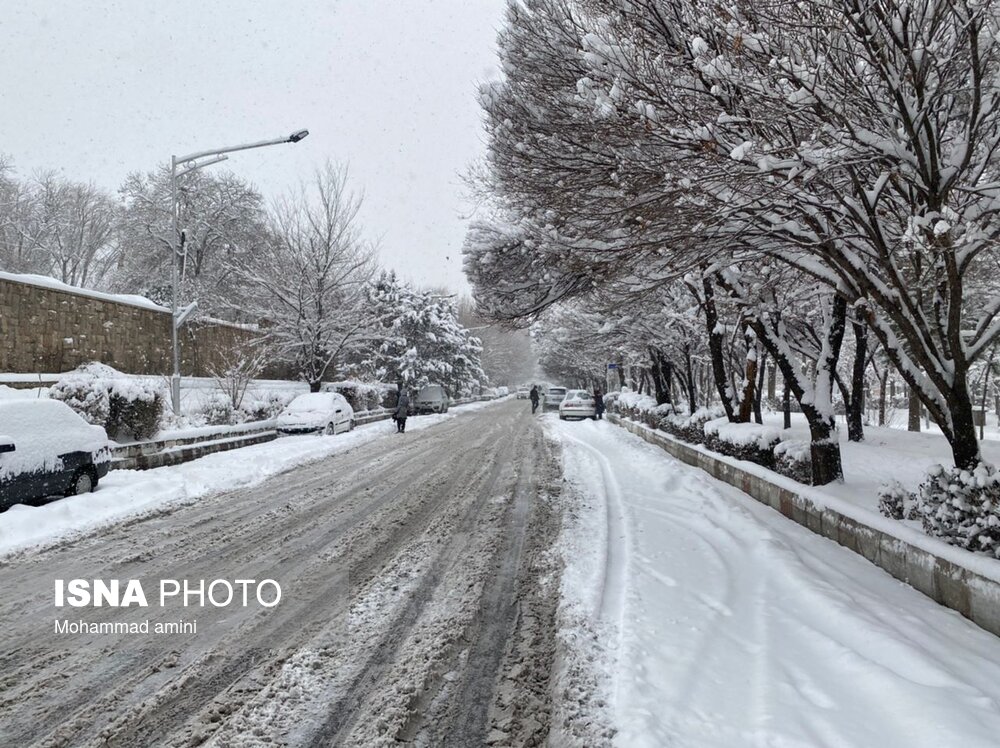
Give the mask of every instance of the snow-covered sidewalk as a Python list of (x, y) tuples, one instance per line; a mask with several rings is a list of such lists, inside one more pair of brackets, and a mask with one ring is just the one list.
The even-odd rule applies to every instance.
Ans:
[[(65, 536), (88, 531), (178, 503), (194, 501), (211, 493), (256, 485), (270, 477), (300, 465), (351, 449), (394, 432), (396, 426), (388, 420), (357, 427), (353, 432), (331, 437), (311, 435), (284, 437), (270, 442), (205, 456), (187, 463), (144, 471), (116, 470), (109, 473), (94, 493), (61, 499), (36, 507), (17, 505), (0, 514), (0, 556), (26, 547), (49, 543)], [(407, 420), (407, 433), (419, 431), (451, 418), (501, 402), (497, 400), (472, 403), (452, 409), (448, 414), (423, 416)]]
[[(950, 610), (943, 608), (853, 553), (801, 527), (737, 491), (609, 423), (565, 423), (546, 418), (551, 431), (561, 442), (574, 505), (560, 541), (567, 567), (563, 583), (563, 622), (590, 619), (607, 643), (607, 651), (589, 654), (612, 672), (601, 678), (619, 746), (689, 746), (698, 748), (781, 747), (984, 748), (996, 746), (1000, 728), (1000, 641)], [(565, 631), (566, 642), (579, 638)]]

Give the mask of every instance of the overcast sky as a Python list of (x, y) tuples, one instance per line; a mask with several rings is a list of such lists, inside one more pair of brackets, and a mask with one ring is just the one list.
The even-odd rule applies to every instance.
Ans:
[(235, 154), (222, 166), (255, 183), (269, 199), (288, 189), (328, 158), (349, 163), (353, 184), (367, 194), (363, 218), (368, 236), (380, 240), (384, 262), (415, 283), (465, 288), (460, 256), (466, 221), (459, 176), (482, 151), (483, 138), (475, 95), (477, 84), (496, 75), (495, 36), (502, 18), (503, 0), (224, 0), (171, 0), (167, 2), (0, 2), (0, 152), (10, 156), (21, 177), (39, 169), (57, 168), (67, 176), (115, 190), (129, 171), (149, 170), (172, 155), (275, 137), (305, 127), (312, 133), (304, 142)]

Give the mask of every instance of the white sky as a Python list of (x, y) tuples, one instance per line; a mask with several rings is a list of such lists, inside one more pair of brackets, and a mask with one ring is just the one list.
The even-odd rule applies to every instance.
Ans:
[(460, 175), (482, 151), (483, 138), (475, 95), (477, 84), (496, 75), (495, 36), (502, 17), (504, 0), (213, 0), (32, 2), (0, 0), (0, 152), (11, 157), (20, 176), (48, 167), (114, 191), (129, 171), (149, 170), (172, 155), (276, 137), (304, 127), (312, 132), (305, 141), (232, 155), (229, 161), (211, 169), (227, 168), (254, 183), (270, 199), (292, 186), (328, 158), (349, 163), (353, 185), (367, 194), (363, 218), (368, 237), (381, 240), (383, 262), (417, 284), (467, 288), (461, 272), (461, 247), (466, 223)]

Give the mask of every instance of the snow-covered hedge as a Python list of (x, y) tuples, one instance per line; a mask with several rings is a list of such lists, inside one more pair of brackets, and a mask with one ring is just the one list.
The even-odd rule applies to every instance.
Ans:
[(295, 397), (295, 393), (287, 392), (282, 393), (271, 391), (267, 391), (258, 395), (249, 394), (245, 397), (240, 409), (245, 415), (244, 422), (264, 421), (275, 418), (288, 404)]
[(158, 432), (168, 394), (165, 384), (151, 378), (130, 376), (103, 364), (92, 362), (83, 365), (61, 377), (49, 392), (50, 398), (64, 402), (91, 424), (102, 426), (110, 437), (118, 441), (148, 439)]
[(920, 519), (926, 532), (951, 544), (973, 551), (984, 552), (1000, 559), (1000, 473), (991, 465), (980, 463), (973, 471), (956, 468), (945, 468), (939, 465), (932, 466), (915, 494), (907, 491), (897, 483), (884, 487), (880, 494), (880, 510), (887, 516), (898, 519)]
[(662, 420), (659, 427), (663, 430), (680, 439), (689, 443), (704, 444), (706, 439), (704, 427), (707, 422), (720, 418), (724, 415), (723, 408), (717, 407), (703, 407), (696, 410), (694, 414), (689, 415), (681, 413), (669, 415)]
[(379, 383), (371, 383), (354, 380), (347, 380), (329, 384), (324, 387), (325, 390), (337, 392), (344, 396), (355, 412), (376, 410), (382, 407), (388, 390), (395, 392), (395, 387)]
[(674, 406), (668, 403), (658, 405), (655, 399), (651, 396), (636, 393), (627, 388), (623, 388), (620, 392), (610, 393), (604, 397), (605, 408), (608, 412), (617, 413), (623, 416), (646, 424), (654, 428), (659, 428), (664, 418), (674, 413)]
[(222, 393), (215, 393), (205, 401), (198, 412), (201, 421), (206, 425), (233, 425), (252, 422), (265, 421), (275, 418), (294, 397), (291, 393), (281, 394), (273, 392), (267, 392), (259, 396), (246, 395), (239, 408), (233, 408), (231, 399)]
[(773, 469), (775, 460), (773, 450), (780, 441), (780, 432), (775, 428), (753, 423), (731, 423), (726, 416), (705, 422), (703, 426), (705, 446), (715, 451), (740, 459), (751, 461)]
[(798, 440), (786, 440), (779, 443), (773, 447), (774, 462), (773, 469), (777, 472), (804, 484), (811, 485), (812, 481), (811, 448), (808, 441)]

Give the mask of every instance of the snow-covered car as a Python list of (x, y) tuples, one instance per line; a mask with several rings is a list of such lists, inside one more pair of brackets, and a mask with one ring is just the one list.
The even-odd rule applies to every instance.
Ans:
[(567, 388), (562, 387), (550, 386), (545, 390), (543, 408), (545, 410), (558, 410), (560, 404), (567, 394)]
[(275, 427), (279, 434), (287, 434), (320, 433), (330, 435), (352, 430), (354, 426), (354, 410), (343, 396), (335, 392), (304, 393), (294, 398), (277, 417)]
[(111, 459), (110, 444), (104, 428), (89, 424), (66, 404), (50, 399), (25, 399), (0, 402), (0, 510), (18, 503), (29, 503), (55, 496), (68, 496), (92, 492), (108, 471)]
[(522, 387), (517, 390), (516, 397), (518, 399), (528, 399), (530, 394), (529, 388)]
[(596, 402), (592, 394), (585, 390), (568, 390), (559, 405), (559, 418), (564, 421), (573, 418), (583, 419), (586, 418), (596, 419)]
[(419, 414), (428, 413), (445, 413), (449, 410), (450, 400), (444, 388), (440, 385), (428, 385), (421, 388), (414, 399), (412, 407), (415, 413)]
[(496, 388), (496, 397), (500, 398), (501, 397), (505, 397), (509, 395), (509, 388), (505, 386), (500, 386)]

